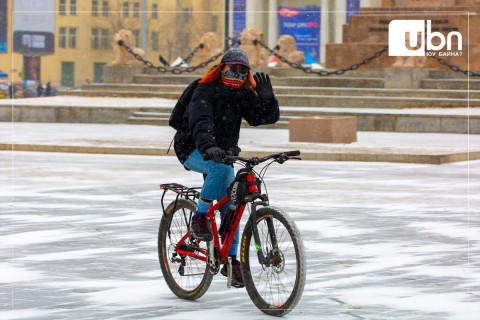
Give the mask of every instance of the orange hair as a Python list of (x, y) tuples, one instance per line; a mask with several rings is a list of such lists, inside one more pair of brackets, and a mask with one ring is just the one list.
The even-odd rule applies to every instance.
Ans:
[[(222, 64), (216, 65), (211, 68), (207, 73), (205, 73), (198, 83), (201, 84), (211, 83), (211, 82), (215, 81), (220, 77), (225, 65), (223, 62)], [(250, 71), (250, 69), (247, 76), (247, 77), (242, 87), (251, 87), (254, 91), (256, 88), (256, 83)]]

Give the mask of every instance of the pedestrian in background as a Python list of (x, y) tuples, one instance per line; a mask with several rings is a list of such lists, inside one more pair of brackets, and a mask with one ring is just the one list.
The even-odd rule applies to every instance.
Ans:
[(51, 94), (51, 83), (49, 82), (48, 81), (45, 89), (45, 96), (50, 96)]
[(8, 91), (9, 97), (12, 99), (14, 99), (14, 86), (13, 82), (9, 84)]
[(37, 91), (37, 96), (39, 97), (43, 96), (44, 90), (44, 89), (41, 82), (38, 82)]

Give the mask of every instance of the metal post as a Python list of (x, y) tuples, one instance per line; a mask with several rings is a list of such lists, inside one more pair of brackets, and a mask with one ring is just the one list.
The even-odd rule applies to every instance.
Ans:
[(147, 52), (147, 0), (142, 0), (142, 48), (145, 52), (145, 55)]
[(228, 42), (227, 40), (230, 35), (229, 32), (229, 16), (230, 12), (229, 4), (230, 0), (225, 0), (225, 26), (224, 30), (225, 30), (224, 48), (226, 49), (228, 46)]

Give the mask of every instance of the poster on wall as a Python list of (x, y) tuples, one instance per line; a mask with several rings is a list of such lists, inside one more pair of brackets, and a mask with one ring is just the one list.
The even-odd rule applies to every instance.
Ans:
[(13, 0), (13, 16), (12, 20), (13, 30), (13, 51), (20, 53), (25, 56), (42, 56), (49, 55), (54, 53), (55, 12), (55, 0), (44, 0), (40, 1), (34, 0)]
[(360, 0), (346, 0), (346, 23), (348, 24), (350, 15), (358, 15), (359, 13), (360, 4)]
[(24, 64), (23, 68), (24, 72), (24, 80), (28, 80), (39, 81), (40, 79), (40, 64), (41, 62), (40, 57), (25, 57), (24, 60)]
[(246, 0), (233, 0), (233, 27), (232, 34), (233, 32), (233, 37), (239, 39), (241, 31), (246, 27)]
[(279, 32), (279, 36), (286, 34), (293, 36), (296, 39), (297, 49), (304, 52), (306, 56), (311, 55), (315, 60), (320, 61), (320, 36), (321, 14), (321, 8), (319, 7), (300, 8), (284, 7), (279, 7), (278, 10)]
[(7, 16), (8, 18), (7, 11), (7, 0), (0, 0), (0, 53), (5, 52), (7, 52)]

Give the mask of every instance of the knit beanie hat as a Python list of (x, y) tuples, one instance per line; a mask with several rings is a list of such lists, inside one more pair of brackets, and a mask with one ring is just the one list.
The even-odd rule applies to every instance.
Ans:
[(225, 53), (220, 63), (224, 63), (228, 65), (233, 64), (238, 64), (243, 65), (250, 69), (248, 58), (244, 51), (241, 50), (236, 48), (232, 48)]

